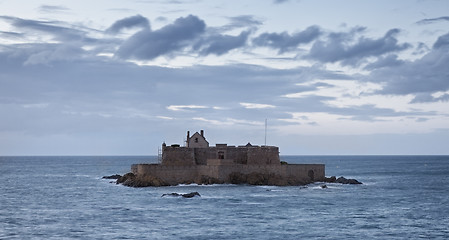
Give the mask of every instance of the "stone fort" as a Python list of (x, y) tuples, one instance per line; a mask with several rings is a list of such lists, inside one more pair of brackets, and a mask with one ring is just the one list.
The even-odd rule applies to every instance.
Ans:
[(148, 176), (155, 177), (170, 185), (196, 183), (200, 184), (207, 183), (245, 183), (263, 185), (300, 185), (318, 181), (323, 181), (325, 176), (325, 168), (324, 164), (291, 164), (281, 163), (279, 155), (279, 148), (275, 146), (256, 146), (249, 143), (241, 146), (229, 146), (226, 144), (218, 144), (210, 146), (202, 130), (191, 135), (188, 130), (185, 146), (174, 144), (167, 146), (164, 141), (162, 145), (162, 154), (160, 164), (136, 164), (132, 165), (131, 169), (134, 174), (141, 177)]

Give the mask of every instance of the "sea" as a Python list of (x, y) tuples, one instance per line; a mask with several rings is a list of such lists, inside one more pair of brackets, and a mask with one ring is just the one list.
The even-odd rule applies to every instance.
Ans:
[[(165, 187), (132, 188), (115, 184), (114, 180), (102, 179), (103, 176), (128, 173), (132, 163), (157, 163), (157, 156), (52, 156), (0, 157), (0, 239), (240, 239), (449, 239), (449, 156), (281, 156), (281, 160), (291, 163), (326, 163), (326, 176), (342, 176), (362, 181), (363, 185), (346, 185), (334, 183), (315, 183), (305, 186), (288, 186), (284, 187), (239, 185), (184, 185)], [(190, 198), (161, 196), (168, 193), (185, 193), (198, 192), (201, 196)]]

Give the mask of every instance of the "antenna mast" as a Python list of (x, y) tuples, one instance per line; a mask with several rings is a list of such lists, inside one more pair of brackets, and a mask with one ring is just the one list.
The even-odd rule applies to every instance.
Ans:
[(266, 141), (267, 137), (267, 119), (265, 119), (265, 147), (267, 145)]

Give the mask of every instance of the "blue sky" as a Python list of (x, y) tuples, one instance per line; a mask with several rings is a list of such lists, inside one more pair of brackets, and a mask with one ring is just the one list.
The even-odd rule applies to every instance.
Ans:
[(267, 144), (279, 146), (282, 154), (449, 154), (449, 11), (449, 2), (436, 0), (402, 1), (341, 1), (323, 0), (159, 1), (155, 0), (51, 1), (0, 1), (0, 155), (155, 155), (162, 142), (183, 144), (187, 130), (194, 132), (204, 128), (209, 143), (227, 143), (231, 145), (264, 144), (264, 122), (268, 121)]

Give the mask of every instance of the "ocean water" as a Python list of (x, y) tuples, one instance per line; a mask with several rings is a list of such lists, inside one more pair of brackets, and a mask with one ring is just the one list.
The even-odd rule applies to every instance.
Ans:
[[(129, 171), (131, 164), (156, 162), (156, 157), (103, 157), (0, 157), (0, 239), (307, 239), (449, 239), (449, 156), (282, 156), (282, 160), (292, 163), (326, 163), (326, 176), (343, 176), (363, 181), (364, 185), (327, 184), (328, 188), (322, 189), (319, 183), (306, 186), (281, 187), (237, 185), (211, 185), (207, 186), (189, 185), (166, 187), (130, 188), (115, 184), (101, 177), (106, 175), (123, 174)], [(198, 191), (202, 196), (188, 199), (177, 197), (160, 197), (165, 193), (187, 193)]]

